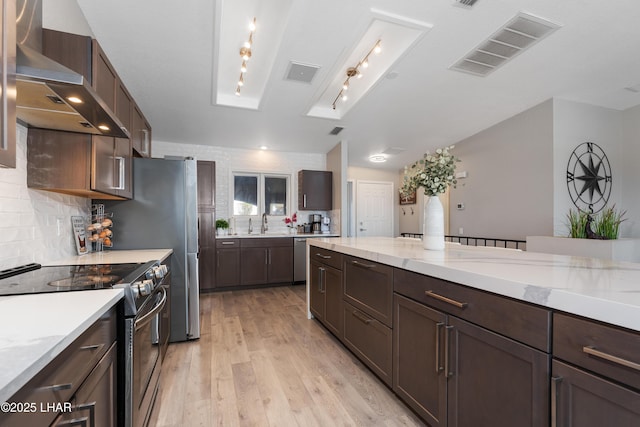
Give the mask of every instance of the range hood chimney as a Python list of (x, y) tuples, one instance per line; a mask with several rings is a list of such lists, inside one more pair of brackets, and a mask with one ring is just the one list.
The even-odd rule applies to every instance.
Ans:
[(41, 54), (42, 36), (42, 6), (40, 0), (19, 0), (18, 2), (16, 64), (17, 118), (30, 126), (34, 127), (125, 138), (129, 138), (128, 132), (112, 111), (97, 94), (83, 76)]

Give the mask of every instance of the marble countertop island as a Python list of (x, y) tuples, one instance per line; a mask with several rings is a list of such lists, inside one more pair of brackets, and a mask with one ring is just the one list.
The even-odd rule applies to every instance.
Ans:
[(123, 297), (123, 289), (106, 289), (99, 290), (6, 296), (0, 298), (0, 340), (0, 402), (5, 402)]
[(316, 246), (449, 281), (538, 305), (582, 316), (640, 332), (640, 263), (619, 262), (601, 259), (529, 252), (491, 247), (478, 247), (447, 243), (444, 251), (434, 251), (424, 250), (419, 239), (370, 237), (366, 238), (308, 239), (307, 244), (310, 251)]

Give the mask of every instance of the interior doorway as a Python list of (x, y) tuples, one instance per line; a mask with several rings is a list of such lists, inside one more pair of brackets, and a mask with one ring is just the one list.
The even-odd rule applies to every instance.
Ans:
[(354, 197), (355, 201), (355, 212), (354, 225), (348, 228), (354, 232), (353, 236), (360, 237), (382, 236), (389, 237), (393, 237), (394, 233), (394, 184), (390, 182), (371, 181), (357, 180), (355, 195), (348, 193), (348, 196)]

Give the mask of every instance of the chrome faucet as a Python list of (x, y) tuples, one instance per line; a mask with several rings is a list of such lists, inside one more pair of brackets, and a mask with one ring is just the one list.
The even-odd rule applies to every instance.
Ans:
[(250, 217), (249, 219), (248, 234), (251, 234), (253, 231), (252, 220)]
[(265, 233), (268, 229), (267, 218), (267, 214), (265, 213), (262, 214), (261, 229), (261, 234), (265, 234)]

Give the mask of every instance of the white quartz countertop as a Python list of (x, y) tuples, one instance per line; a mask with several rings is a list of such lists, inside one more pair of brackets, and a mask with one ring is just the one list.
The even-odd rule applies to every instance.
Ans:
[(47, 266), (70, 265), (114, 264), (135, 263), (141, 263), (158, 260), (162, 261), (168, 257), (173, 253), (173, 249), (145, 249), (141, 250), (109, 250), (98, 252), (93, 252), (85, 255), (77, 256), (73, 256), (50, 262), (42, 264)]
[(283, 233), (274, 232), (272, 233), (268, 232), (264, 234), (257, 233), (249, 234), (239, 234), (220, 236), (216, 236), (216, 239), (231, 239), (238, 238), (242, 239), (251, 238), (314, 238), (335, 237), (339, 237), (339, 234), (317, 233), (301, 233), (293, 234), (282, 232)]
[(77, 291), (0, 297), (0, 371), (0, 403), (5, 402), (106, 312), (123, 297), (123, 289), (107, 289), (103, 290)]
[(447, 243), (444, 251), (424, 251), (421, 240), (405, 238), (370, 238), (309, 239), (307, 245), (321, 247), (476, 288), (505, 296), (620, 326), (640, 332), (640, 263), (620, 262), (601, 259), (529, 252), (491, 247), (477, 247)]

